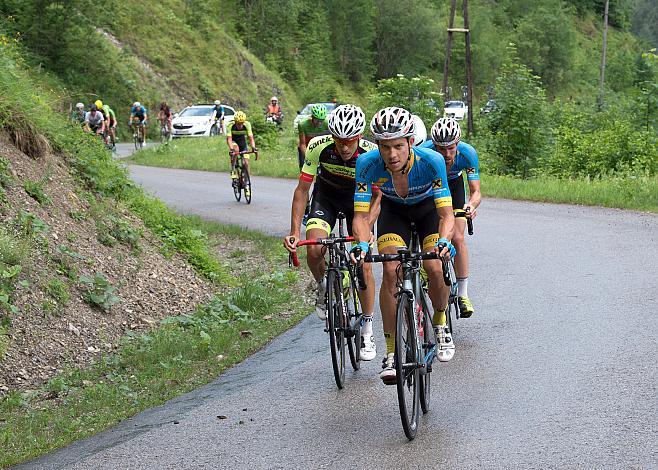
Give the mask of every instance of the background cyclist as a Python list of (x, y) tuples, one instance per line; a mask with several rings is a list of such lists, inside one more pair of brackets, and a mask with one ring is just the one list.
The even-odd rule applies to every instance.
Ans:
[[(289, 235), (284, 238), (284, 246), (290, 251), (295, 251), (300, 237), (300, 229), (309, 192), (315, 178), (316, 182), (310, 216), (306, 224), (306, 239), (323, 238), (329, 236), (336, 222), (338, 212), (345, 213), (348, 233), (352, 235), (352, 221), (354, 213), (355, 170), (357, 159), (367, 151), (375, 149), (375, 145), (361, 138), (365, 127), (365, 115), (361, 109), (352, 105), (340, 105), (329, 115), (328, 124), (331, 135), (315, 137), (309, 143), (304, 164), (293, 198), (291, 214), (291, 226)], [(366, 361), (376, 358), (376, 347), (372, 331), (372, 321), (374, 310), (375, 287), (371, 264), (365, 264), (364, 271), (367, 289), (358, 293), (363, 312), (361, 358)], [(323, 321), (326, 315), (325, 292), (325, 262), (323, 246), (308, 245), (307, 250), (307, 263), (318, 285), (316, 304), (316, 313)], [(368, 226), (371, 231), (379, 211), (380, 196), (378, 192), (373, 198), (373, 203), (368, 214)]]
[(105, 120), (101, 112), (100, 113), (95, 104), (92, 104), (89, 111), (85, 114), (84, 128), (83, 128), (85, 132), (91, 132), (97, 135), (102, 134), (105, 130)]
[[(246, 114), (242, 111), (236, 111), (233, 121), (228, 124), (226, 132), (231, 165), (231, 178), (233, 181), (237, 180), (237, 174), (235, 170), (236, 163), (239, 152), (243, 152), (248, 150), (247, 145), (247, 137), (249, 140), (249, 145), (253, 151), (258, 151), (255, 146), (254, 137), (251, 124), (247, 119)], [(245, 171), (249, 172), (249, 154), (243, 155), (243, 163)], [(247, 195), (249, 188), (245, 189)]]
[(108, 104), (104, 104), (100, 99), (95, 101), (96, 108), (103, 114), (105, 121), (106, 125), (106, 129), (109, 134), (111, 139), (112, 147), (115, 148), (116, 146), (116, 131), (117, 123), (116, 116), (114, 112)]
[(171, 109), (166, 102), (162, 102), (160, 105), (157, 117), (157, 119), (161, 124), (162, 127), (166, 126), (168, 130), (168, 140), (171, 140), (173, 136), (172, 121), (172, 114)]
[(147, 110), (140, 102), (136, 101), (131, 108), (131, 113), (129, 125), (134, 126), (132, 125), (138, 124), (142, 127), (141, 131), (142, 133), (141, 137), (145, 146), (146, 142), (146, 131), (148, 116)]
[[(440, 118), (433, 125), (431, 131), (431, 139), (426, 142), (423, 147), (435, 149), (443, 155), (447, 166), (449, 190), (452, 196), (453, 209), (466, 211), (466, 217), (473, 218), (477, 215), (477, 208), (480, 204), (481, 198), (478, 158), (477, 153), (471, 145), (461, 141), (461, 129), (458, 122), (453, 118)], [(464, 235), (466, 220), (462, 217), (456, 217), (455, 222), (455, 230), (452, 240), (457, 251), (455, 262), (455, 271), (458, 283), (458, 301), (461, 317), (468, 318), (473, 314), (474, 309), (468, 295), (469, 254)], [(462, 174), (465, 170), (469, 188), (469, 201), (465, 202), (465, 188)]]
[[(454, 228), (454, 218), (443, 157), (439, 153), (425, 148), (413, 147), (415, 127), (413, 117), (407, 110), (396, 107), (388, 107), (377, 112), (371, 120), (370, 130), (378, 145), (378, 149), (363, 155), (357, 162), (355, 180), (354, 208), (355, 214), (353, 228), (358, 244), (352, 250), (354, 258), (362, 258), (369, 250), (368, 240), (370, 235), (368, 212), (370, 208), (373, 184), (377, 185), (382, 193), (381, 211), (377, 223), (379, 254), (395, 254), (399, 248), (409, 246), (411, 222), (415, 223), (423, 251), (437, 250), (437, 246), (441, 243), (446, 247), (441, 251), (442, 256), (454, 255), (454, 248), (449, 241)], [(394, 351), (395, 347), (397, 272), (398, 263), (383, 263), (384, 273), (379, 295), (387, 354), (380, 377), (385, 384), (395, 383)], [(427, 260), (422, 263), (429, 277), (429, 295), (435, 310), (434, 318), (439, 344), (438, 358), (442, 361), (449, 361), (455, 352), (450, 333), (446, 326), (445, 310), (447, 306), (449, 291), (442, 280), (442, 268), (440, 260)]]
[(304, 164), (305, 157), (308, 144), (312, 138), (322, 135), (329, 135), (326, 105), (318, 104), (312, 107), (310, 116), (300, 122), (298, 126), (299, 135), (298, 154), (300, 172)]
[(221, 104), (221, 100), (215, 100), (214, 102), (213, 115), (210, 119), (218, 123), (218, 132), (223, 134), (225, 132), (224, 128), (225, 108)]

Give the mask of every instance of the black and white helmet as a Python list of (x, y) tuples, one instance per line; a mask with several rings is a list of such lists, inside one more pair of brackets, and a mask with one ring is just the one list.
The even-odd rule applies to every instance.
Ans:
[(328, 121), (329, 130), (332, 135), (340, 139), (351, 139), (363, 133), (365, 126), (365, 116), (361, 108), (353, 105), (340, 105), (333, 110), (329, 116)]
[(396, 107), (388, 107), (382, 109), (375, 114), (372, 119), (370, 125), (371, 132), (375, 140), (387, 140), (413, 136), (415, 131), (415, 123), (412, 114), (408, 111), (402, 108)]
[(439, 147), (448, 147), (459, 142), (461, 137), (461, 129), (459, 123), (453, 118), (448, 118), (444, 117), (437, 120), (432, 127), (431, 132), (431, 137), (434, 144)]

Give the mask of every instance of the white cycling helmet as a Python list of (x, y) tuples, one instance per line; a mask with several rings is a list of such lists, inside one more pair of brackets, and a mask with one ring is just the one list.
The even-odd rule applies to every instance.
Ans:
[(278, 98), (276, 96), (272, 96), (270, 100), (271, 101), (277, 101), (278, 103)]
[(136, 107), (141, 107), (141, 103), (137, 101), (135, 102), (134, 102), (133, 106)]
[(414, 146), (417, 146), (423, 143), (427, 138), (427, 132), (426, 127), (424, 123), (421, 118), (417, 115), (413, 115), (414, 123), (415, 127), (414, 138)]
[(81, 102), (79, 102), (76, 104), (76, 108), (80, 109), (84, 109), (85, 105)]
[(220, 105), (221, 103), (221, 101), (219, 100), (215, 100), (214, 103), (216, 105)]
[(413, 136), (415, 131), (415, 125), (413, 117), (411, 113), (403, 108), (395, 107), (388, 107), (380, 110), (374, 115), (370, 123), (370, 130), (376, 140), (388, 140)]
[(365, 128), (365, 116), (361, 108), (353, 105), (340, 105), (333, 110), (329, 116), (328, 121), (329, 130), (332, 135), (340, 139), (350, 139), (362, 134)]
[(459, 123), (453, 118), (447, 117), (442, 117), (437, 120), (432, 127), (431, 132), (431, 137), (435, 146), (440, 147), (448, 147), (459, 142), (461, 135), (461, 129)]

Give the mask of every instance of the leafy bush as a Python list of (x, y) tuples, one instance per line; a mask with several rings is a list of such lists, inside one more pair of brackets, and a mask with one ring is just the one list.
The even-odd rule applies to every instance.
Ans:
[(483, 165), (490, 171), (500, 174), (511, 174), (525, 178), (529, 177), (548, 148), (550, 124), (548, 120), (547, 105), (544, 91), (540, 85), (539, 78), (531, 74), (530, 70), (520, 62), (514, 43), (508, 45), (507, 57), (496, 83), (496, 101), (498, 108), (496, 112), (489, 113), (485, 119), (485, 135), (481, 138), (487, 158), (483, 158)]
[(549, 175), (568, 178), (573, 176), (588, 177), (604, 176), (614, 173), (632, 173), (638, 175), (654, 175), (658, 170), (658, 141), (654, 133), (637, 129), (627, 115), (613, 108), (601, 113), (584, 110), (578, 111), (570, 106), (561, 106), (562, 114), (561, 122), (554, 130), (555, 144), (553, 150), (543, 159), (541, 172)]
[(377, 81), (376, 93), (371, 98), (367, 112), (368, 118), (381, 108), (391, 106), (397, 106), (402, 107), (419, 116), (429, 129), (440, 114), (442, 107), (441, 94), (436, 91), (437, 85), (432, 78), (421, 76), (408, 78), (401, 74), (394, 77)]
[(101, 273), (96, 273), (94, 277), (82, 276), (79, 277), (79, 281), (82, 285), (84, 290), (83, 299), (93, 306), (100, 308), (105, 311), (109, 311), (112, 306), (121, 299), (115, 295), (116, 290)]

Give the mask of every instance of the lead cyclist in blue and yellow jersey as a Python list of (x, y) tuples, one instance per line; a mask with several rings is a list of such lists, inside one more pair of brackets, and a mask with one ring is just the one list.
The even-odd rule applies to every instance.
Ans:
[[(329, 135), (313, 137), (309, 142), (305, 160), (293, 198), (291, 214), (291, 226), (289, 235), (284, 238), (284, 246), (290, 251), (295, 251), (299, 239), (303, 216), (310, 188), (315, 179), (315, 186), (309, 219), (306, 224), (306, 239), (322, 238), (329, 236), (336, 222), (338, 213), (342, 212), (346, 217), (348, 233), (352, 235), (352, 224), (354, 212), (355, 170), (358, 160), (369, 151), (377, 148), (374, 144), (361, 138), (366, 124), (364, 112), (355, 105), (340, 105), (330, 114), (328, 120)], [(358, 293), (364, 313), (361, 330), (362, 338), (360, 356), (362, 360), (373, 360), (376, 356), (376, 346), (372, 332), (372, 322), (374, 311), (375, 285), (371, 265), (364, 265), (364, 273), (367, 289)], [(326, 314), (325, 293), (325, 267), (324, 247), (309, 245), (307, 251), (307, 259), (308, 265), (318, 285), (316, 304), (316, 313), (323, 320)], [(379, 195), (375, 195), (372, 206), (366, 214), (368, 229), (370, 233), (379, 212)]]
[[(477, 208), (480, 204), (481, 198), (478, 157), (477, 153), (471, 145), (461, 141), (461, 129), (458, 122), (453, 118), (440, 118), (433, 125), (431, 131), (431, 139), (424, 143), (422, 147), (434, 149), (443, 155), (445, 160), (448, 174), (448, 183), (455, 212), (464, 211), (467, 218), (475, 218), (477, 214)], [(455, 231), (452, 240), (457, 251), (455, 262), (455, 269), (458, 285), (458, 301), (461, 317), (468, 318), (473, 314), (474, 308), (468, 296), (469, 254), (464, 235), (466, 220), (462, 217), (456, 217), (455, 222)], [(463, 176), (464, 171), (468, 182), (469, 192), (469, 199), (466, 203)]]
[[(380, 254), (395, 254), (399, 248), (409, 247), (411, 232), (411, 222), (415, 224), (423, 251), (437, 251), (440, 244), (444, 246), (440, 254), (444, 257), (454, 256), (454, 248), (450, 242), (454, 226), (454, 216), (444, 160), (440, 154), (432, 150), (413, 146), (415, 126), (412, 114), (403, 108), (390, 107), (379, 110), (373, 117), (370, 124), (370, 130), (378, 145), (378, 149), (371, 151), (359, 158), (356, 165), (353, 231), (358, 244), (351, 250), (354, 260), (362, 259), (369, 250), (368, 240), (370, 235), (368, 216), (373, 187), (378, 187), (382, 194), (381, 211), (377, 222), (378, 250)], [(394, 350), (395, 346), (397, 273), (398, 263), (390, 262), (383, 265), (383, 279), (379, 295), (387, 353), (380, 377), (385, 384), (395, 383)], [(443, 281), (441, 260), (424, 260), (423, 265), (429, 277), (429, 294), (433, 307), (439, 345), (438, 357), (440, 361), (449, 361), (455, 352), (450, 332), (447, 327), (445, 311), (448, 303), (449, 291)]]

